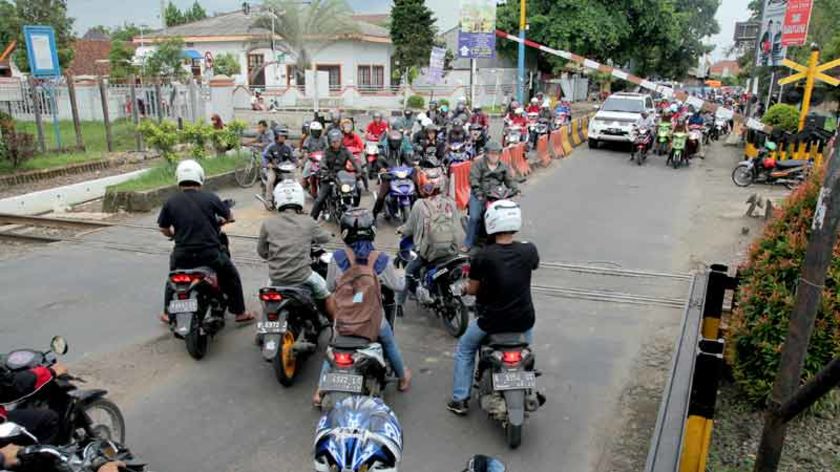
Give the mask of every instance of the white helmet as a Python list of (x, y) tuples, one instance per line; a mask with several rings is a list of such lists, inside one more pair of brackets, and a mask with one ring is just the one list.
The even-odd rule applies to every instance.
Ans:
[(422, 113), (419, 113), (417, 117), (417, 121), (422, 124), (422, 122), (428, 119), (426, 114), (421, 112)]
[(488, 235), (505, 232), (516, 232), (520, 230), (521, 226), (521, 211), (519, 205), (515, 202), (511, 200), (498, 200), (490, 205), (485, 214), (485, 228)]
[(428, 118), (425, 118), (421, 123), (422, 126), (425, 127), (434, 124), (432, 120)]
[(524, 113), (526, 111), (521, 107), (519, 107), (514, 110), (514, 113), (518, 115), (519, 115)]
[(321, 131), (323, 130), (323, 128), (322, 124), (318, 121), (313, 121), (310, 125), (309, 130), (310, 128), (310, 131), (316, 130)]
[(193, 182), (199, 185), (203, 185), (205, 173), (201, 165), (194, 160), (182, 160), (178, 165), (175, 172), (176, 180), (179, 185), (186, 182)]
[(273, 198), (275, 207), (278, 211), (282, 211), (288, 208), (303, 210), (305, 197), (303, 188), (298, 182), (291, 180), (285, 180), (277, 184), (273, 192)]

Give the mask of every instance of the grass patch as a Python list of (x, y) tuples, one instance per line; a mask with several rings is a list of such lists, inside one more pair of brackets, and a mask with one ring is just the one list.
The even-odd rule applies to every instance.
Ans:
[[(108, 190), (115, 191), (143, 191), (175, 184), (174, 170), (174, 166), (167, 163), (160, 163), (144, 174), (136, 178), (116, 185), (108, 188)], [(244, 153), (239, 156), (231, 156), (227, 155), (205, 159), (199, 161), (204, 169), (206, 177), (222, 174), (234, 170), (238, 164), (249, 154)]]
[(41, 155), (25, 161), (15, 169), (9, 161), (0, 161), (0, 174), (16, 172), (20, 172), (49, 169), (72, 164), (82, 163), (100, 160), (103, 156), (99, 154), (81, 153), (69, 153), (65, 154), (51, 154)]

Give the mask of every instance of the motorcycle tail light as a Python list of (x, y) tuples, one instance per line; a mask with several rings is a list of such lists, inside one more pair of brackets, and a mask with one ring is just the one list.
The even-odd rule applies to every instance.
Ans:
[(502, 355), (502, 360), (505, 364), (514, 365), (519, 364), (522, 360), (522, 351), (505, 351)]
[(335, 364), (340, 367), (348, 367), (354, 364), (352, 353), (346, 352), (334, 352), (333, 357)]
[(464, 276), (468, 276), (470, 271), (471, 265), (469, 264), (465, 264), (461, 266), (461, 271), (463, 275)]
[(277, 292), (264, 292), (260, 293), (260, 299), (263, 301), (281, 301), (283, 298), (281, 294)]
[(266, 317), (267, 321), (278, 321), (279, 317), (279, 313), (275, 312), (273, 313), (266, 313)]
[(169, 277), (171, 281), (176, 284), (186, 284), (191, 283), (195, 280), (202, 278), (199, 274), (193, 274), (177, 273), (179, 274), (174, 274)]

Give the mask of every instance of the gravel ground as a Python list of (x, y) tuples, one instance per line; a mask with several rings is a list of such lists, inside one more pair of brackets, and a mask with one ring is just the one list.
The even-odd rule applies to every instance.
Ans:
[[(733, 383), (725, 383), (719, 391), (716, 416), (710, 458), (706, 471), (723, 472), (752, 472), (763, 423), (763, 414), (737, 398), (737, 390)], [(840, 471), (840, 415), (825, 414), (821, 415), (807, 414), (791, 422), (787, 431), (779, 472), (817, 472)]]

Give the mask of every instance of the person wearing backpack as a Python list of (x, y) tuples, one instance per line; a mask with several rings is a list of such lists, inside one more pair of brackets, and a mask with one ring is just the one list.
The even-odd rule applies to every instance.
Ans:
[[(374, 218), (369, 209), (355, 208), (345, 212), (340, 222), (341, 236), (347, 247), (335, 251), (327, 269), (327, 289), (333, 294), (328, 300), (328, 311), (333, 318), (334, 335), (359, 337), (379, 342), (395, 374), (399, 378), (398, 391), (408, 391), (412, 373), (405, 365), (391, 325), (383, 315), (382, 286), (396, 294), (404, 290), (404, 279), (398, 273), (386, 253), (375, 250), (373, 243), (376, 231)], [(312, 403), (319, 407), (321, 400), (321, 391), (316, 389)], [(321, 376), (329, 370), (329, 363), (324, 360)]]
[(445, 179), (440, 169), (430, 169), (423, 184), (420, 188), (421, 195), (425, 197), (416, 202), (409, 215), (407, 222), (399, 230), (403, 237), (400, 246), (402, 258), (408, 260), (405, 254), (413, 244), (416, 249), (417, 257), (410, 261), (406, 267), (405, 283), (406, 289), (399, 293), (397, 302), (400, 307), (404, 304), (409, 293), (414, 293), (417, 288), (419, 275), (422, 268), (436, 261), (450, 257), (458, 253), (458, 246), (465, 236), (456, 202), (449, 196), (442, 194)]

